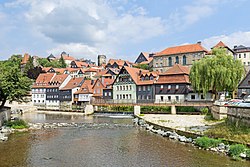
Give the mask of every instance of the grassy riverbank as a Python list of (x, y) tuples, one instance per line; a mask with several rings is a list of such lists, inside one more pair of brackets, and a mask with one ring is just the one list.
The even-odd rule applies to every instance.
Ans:
[(243, 125), (239, 125), (237, 126), (233, 124), (226, 120), (222, 122), (212, 126), (211, 128), (204, 132), (205, 135), (211, 137), (216, 138), (220, 138), (226, 140), (233, 141), (239, 143), (250, 145), (250, 128), (247, 127)]

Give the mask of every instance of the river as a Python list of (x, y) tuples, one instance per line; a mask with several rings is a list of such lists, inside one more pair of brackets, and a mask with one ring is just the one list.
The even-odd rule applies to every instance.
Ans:
[(132, 118), (121, 118), (111, 117), (109, 115), (80, 116), (41, 114), (35, 114), (27, 113), (22, 117), (29, 122), (73, 122), (87, 125), (83, 127), (65, 127), (54, 129), (37, 130), (29, 132), (11, 134), (8, 141), (0, 143), (0, 166), (7, 167), (17, 166), (24, 167), (91, 167), (154, 167), (222, 167), (228, 166), (237, 167), (243, 167), (250, 166), (250, 163), (245, 161), (232, 161), (227, 156), (219, 155), (215, 153), (197, 149), (187, 144), (182, 144), (157, 135), (135, 126), (133, 127)]

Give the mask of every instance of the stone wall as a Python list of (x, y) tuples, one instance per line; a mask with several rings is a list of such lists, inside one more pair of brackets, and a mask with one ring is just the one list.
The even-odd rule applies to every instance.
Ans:
[(242, 124), (246, 126), (250, 127), (250, 107), (242, 107), (234, 106), (230, 106), (229, 105), (228, 110), (227, 116), (229, 121), (236, 124), (237, 125)]
[(5, 107), (1, 110), (0, 111), (0, 127), (3, 125), (4, 121), (9, 120), (10, 120), (11, 109), (9, 107)]
[(213, 116), (214, 119), (216, 119), (220, 120), (227, 117), (227, 112), (228, 108), (224, 106), (218, 105), (213, 105), (211, 108), (211, 112)]

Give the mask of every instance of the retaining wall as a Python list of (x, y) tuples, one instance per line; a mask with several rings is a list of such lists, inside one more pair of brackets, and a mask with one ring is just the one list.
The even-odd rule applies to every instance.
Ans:
[(9, 107), (4, 107), (4, 108), (0, 110), (0, 127), (3, 125), (4, 121), (9, 120), (10, 120), (11, 110), (11, 108)]
[(250, 107), (243, 107), (233, 106), (229, 106), (228, 108), (228, 112), (227, 114), (228, 120), (237, 125), (240, 124), (242, 124), (246, 126), (250, 127)]

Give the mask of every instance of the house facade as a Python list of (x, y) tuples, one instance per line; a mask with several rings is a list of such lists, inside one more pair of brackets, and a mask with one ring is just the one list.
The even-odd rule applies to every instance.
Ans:
[(153, 69), (154, 71), (165, 72), (175, 64), (180, 64), (184, 66), (192, 66), (192, 63), (201, 59), (205, 56), (208, 51), (202, 46), (200, 42), (196, 44), (191, 44), (178, 46), (166, 48), (166, 49), (160, 52), (155, 54), (153, 58)]
[(235, 59), (240, 60), (244, 66), (250, 66), (250, 47), (242, 46), (244, 45), (240, 45), (238, 46), (234, 46), (233, 50), (235, 54), (234, 55)]
[(245, 99), (249, 99), (250, 97), (249, 98), (250, 92), (250, 70), (245, 77), (240, 83), (238, 86), (238, 97)]
[(90, 102), (92, 99), (93, 93), (93, 89), (92, 89), (94, 82), (94, 80), (85, 80), (81, 86), (79, 90), (74, 93), (74, 104), (79, 105), (85, 104)]

